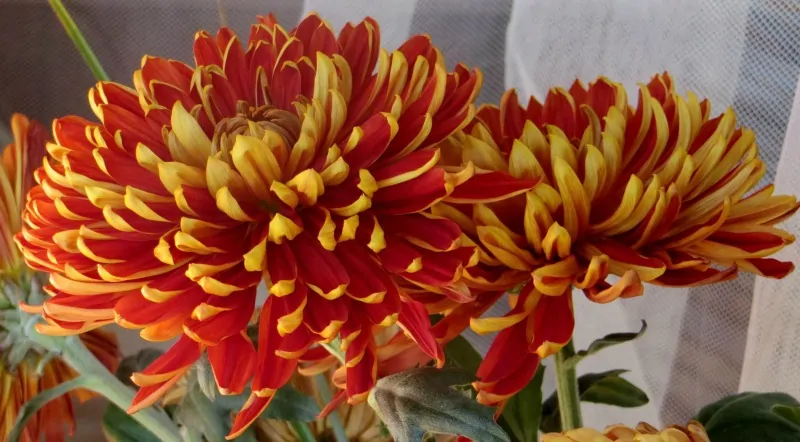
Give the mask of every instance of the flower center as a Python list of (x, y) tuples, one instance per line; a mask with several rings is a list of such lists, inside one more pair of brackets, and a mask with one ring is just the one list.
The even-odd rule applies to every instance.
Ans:
[(299, 137), (301, 126), (301, 120), (293, 113), (268, 105), (253, 107), (243, 102), (239, 102), (236, 116), (222, 119), (216, 124), (212, 141), (212, 155), (222, 151), (225, 161), (231, 164), (230, 152), (234, 144), (237, 135), (252, 136), (263, 140), (266, 131), (278, 134), (283, 140), (287, 147), (293, 146)]

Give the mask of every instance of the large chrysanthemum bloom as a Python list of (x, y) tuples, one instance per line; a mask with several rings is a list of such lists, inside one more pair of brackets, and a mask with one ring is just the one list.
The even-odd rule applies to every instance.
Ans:
[[(25, 196), (34, 183), (32, 172), (40, 164), (45, 153), (46, 130), (40, 124), (16, 113), (11, 120), (11, 129), (15, 140), (3, 150), (0, 171), (0, 439), (7, 440), (22, 406), (40, 392), (54, 387), (75, 377), (75, 373), (59, 359), (50, 357), (40, 348), (26, 338), (22, 329), (27, 313), (19, 310), (18, 303), (40, 303), (42, 296), (38, 276), (24, 266), (22, 258), (12, 241), (13, 235), (21, 229), (21, 212)], [(22, 442), (36, 442), (43, 438), (48, 441), (63, 441), (66, 433), (73, 434), (75, 423), (70, 395), (65, 395), (51, 401), (32, 417), (21, 434)], [(82, 337), (83, 341), (99, 360), (111, 370), (115, 370), (119, 359), (115, 335), (97, 330)], [(88, 391), (76, 391), (75, 396), (82, 400), (92, 396)]]
[(674, 426), (660, 430), (646, 423), (640, 423), (635, 429), (622, 425), (613, 425), (608, 427), (602, 432), (588, 428), (575, 429), (562, 433), (547, 433), (542, 436), (541, 442), (711, 442), (704, 428), (699, 422), (691, 421), (686, 427)]
[[(352, 403), (364, 400), (376, 378), (376, 360), (372, 329), (398, 323), (434, 359), (443, 355), (431, 333), (425, 307), (405, 295), (406, 284), (461, 300), (468, 291), (459, 280), (464, 267), (473, 262), (474, 247), (461, 244), (461, 231), (453, 221), (423, 212), (472, 176), (472, 166), (447, 169), (437, 165), (441, 155), (437, 144), (468, 124), (474, 114), (473, 100), (482, 81), (479, 73), (460, 65), (449, 74), (440, 53), (425, 36), (414, 36), (391, 54), (381, 50), (377, 23), (370, 19), (345, 26), (337, 38), (326, 22), (311, 14), (289, 33), (267, 17), (253, 26), (245, 49), (231, 31), (223, 28), (215, 38), (202, 31), (195, 36), (195, 66), (147, 56), (134, 76), (135, 90), (113, 83), (99, 83), (88, 96), (100, 123), (69, 116), (54, 122), (55, 143), (47, 146), (52, 157), (37, 174), (39, 185), (30, 194), (23, 231), (16, 238), (29, 264), (52, 274), (44, 314), (52, 329), (77, 334), (115, 321), (124, 327), (141, 328), (142, 338), (157, 341), (180, 337), (171, 349), (132, 380), (141, 387), (131, 411), (153, 404), (206, 349), (221, 392), (240, 393), (252, 378), (252, 396), (236, 420), (230, 437), (239, 434), (268, 404), (275, 390), (288, 381), (303, 353), (313, 345), (340, 337), (346, 355), (347, 391)], [(270, 293), (261, 310), (258, 351), (243, 331), (254, 313), (257, 287), (263, 278)], [(460, 198), (486, 199), (467, 190), (458, 192)]]
[(569, 341), (573, 332), (572, 288), (581, 289), (590, 300), (601, 303), (643, 294), (642, 282), (680, 287), (714, 283), (735, 277), (738, 269), (778, 279), (792, 271), (793, 264), (766, 258), (794, 240), (793, 236), (773, 226), (794, 213), (798, 207), (795, 197), (773, 195), (773, 185), (752, 191), (765, 172), (752, 130), (737, 128), (734, 112), (729, 109), (716, 118), (709, 118), (710, 105), (690, 93), (686, 99), (675, 93), (671, 78), (664, 73), (640, 88), (637, 106), (630, 106), (623, 87), (602, 77), (586, 88), (577, 83), (569, 90), (553, 89), (542, 104), (532, 98), (526, 108), (521, 107), (513, 90), (504, 95), (500, 107), (487, 106), (479, 110), (475, 124), (451, 138), (441, 152), (444, 164), (474, 163), (477, 173), (483, 170), (506, 171), (519, 179), (539, 180), (535, 187), (524, 195), (489, 204), (463, 205), (440, 203), (431, 212), (454, 219), (479, 246), (480, 264), (463, 272), (467, 283), (478, 290), (506, 290), (522, 284), (520, 293), (511, 296), (512, 309), (505, 317), (472, 319), (472, 328), (481, 333), (499, 332), (478, 373), (479, 401), (490, 404), (501, 403), (529, 382), (541, 358), (553, 354)]

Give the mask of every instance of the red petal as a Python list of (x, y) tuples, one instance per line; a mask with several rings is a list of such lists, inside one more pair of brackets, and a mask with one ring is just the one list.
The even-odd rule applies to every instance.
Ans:
[(353, 404), (361, 402), (366, 399), (369, 392), (374, 385), (377, 377), (377, 362), (375, 344), (371, 333), (367, 330), (362, 330), (361, 334), (354, 340), (348, 348), (346, 354), (347, 366), (346, 370), (347, 376), (347, 385), (346, 389), (349, 403)]
[(323, 248), (318, 241), (310, 237), (307, 233), (303, 232), (294, 239), (290, 244), (296, 256), (303, 257), (299, 262), (300, 272), (308, 287), (327, 298), (335, 298), (344, 294), (344, 290), (350, 282), (347, 272), (335, 254)]
[(399, 184), (379, 189), (373, 196), (373, 208), (375, 212), (384, 215), (395, 215), (419, 212), (438, 202), (448, 194), (448, 186), (444, 170), (438, 167), (430, 170), (416, 178)]
[(244, 332), (231, 336), (221, 341), (219, 345), (208, 348), (207, 353), (216, 382), (222, 394), (238, 394), (242, 392), (249, 382), (253, 375), (256, 363), (256, 350), (251, 341)]
[(790, 262), (785, 262), (770, 258), (754, 258), (740, 261), (736, 261), (742, 268), (750, 272), (755, 273), (761, 276), (780, 279), (785, 277), (794, 270), (794, 264)]
[(722, 270), (711, 268), (701, 270), (694, 268), (688, 268), (673, 270), (668, 270), (658, 278), (651, 282), (655, 284), (676, 287), (690, 287), (703, 285), (730, 280), (736, 278), (738, 270), (736, 266), (732, 266)]
[(273, 398), (273, 394), (263, 397), (259, 397), (253, 392), (244, 406), (237, 414), (235, 418), (230, 432), (226, 437), (227, 440), (233, 440), (242, 434), (261, 414), (267, 407)]
[(461, 230), (457, 224), (449, 219), (432, 217), (419, 214), (408, 214), (410, 215), (391, 216), (381, 217), (380, 224), (386, 233), (394, 234), (420, 246), (436, 250), (447, 251), (456, 246), (461, 234)]
[(444, 354), (442, 348), (436, 340), (432, 332), (430, 320), (427, 311), (423, 305), (415, 301), (402, 302), (400, 313), (398, 319), (398, 325), (403, 328), (428, 356), (436, 360), (438, 367), (442, 367), (444, 362)]
[(503, 172), (489, 172), (487, 173), (477, 173), (464, 183), (456, 187), (452, 193), (446, 199), (446, 201), (457, 203), (484, 203), (503, 200), (522, 193), (533, 188), (537, 184), (538, 180), (529, 180), (517, 179)]

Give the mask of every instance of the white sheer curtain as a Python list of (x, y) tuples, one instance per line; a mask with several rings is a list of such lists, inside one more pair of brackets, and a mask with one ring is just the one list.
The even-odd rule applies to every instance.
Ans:
[[(516, 87), (521, 95), (534, 94), (542, 97), (552, 85), (568, 85), (577, 77), (587, 82), (602, 74), (625, 84), (634, 99), (636, 82), (646, 82), (654, 73), (669, 70), (681, 91), (689, 89), (710, 99), (715, 113), (733, 105), (741, 123), (755, 129), (768, 170), (766, 180), (776, 180), (779, 192), (800, 194), (800, 104), (796, 99), (794, 115), (789, 118), (800, 69), (800, 6), (796, 0), (257, 0), (222, 0), (231, 27), (244, 36), (255, 15), (274, 11), (281, 22), (290, 27), (306, 12), (316, 10), (337, 29), (348, 20), (358, 20), (369, 14), (379, 20), (384, 46), (391, 50), (413, 33), (429, 33), (451, 66), (459, 61), (482, 68), (485, 76), (481, 101), (497, 101), (506, 87)], [(614, 422), (666, 424), (684, 421), (704, 404), (740, 390), (783, 390), (800, 397), (799, 346), (800, 301), (794, 300), (800, 273), (781, 281), (772, 281), (745, 276), (723, 285), (686, 290), (666, 290), (648, 286), (644, 297), (599, 306), (576, 298), (577, 344), (581, 348), (595, 338), (611, 332), (638, 330), (640, 318), (648, 321), (649, 330), (641, 340), (589, 357), (580, 367), (581, 373), (626, 367), (632, 372), (625, 376), (646, 390), (652, 402), (639, 410), (587, 405), (585, 424), (600, 427)], [(0, 86), (0, 117), (7, 122), (12, 111), (20, 111), (44, 121), (69, 113), (91, 115), (84, 96), (93, 81), (45, 3), (39, 0), (0, 0)], [(66, 2), (113, 79), (127, 84), (144, 53), (190, 61), (192, 37), (197, 28), (215, 30), (219, 24), (216, 0), (73, 0)], [(127, 349), (138, 349), (143, 345), (133, 333), (122, 336)], [(86, 425), (77, 440), (98, 440), (99, 434)], [(784, 250), (784, 257), (799, 262), (798, 245)], [(792, 232), (800, 232), (800, 219), (786, 225)], [(488, 340), (470, 336), (483, 349)]]

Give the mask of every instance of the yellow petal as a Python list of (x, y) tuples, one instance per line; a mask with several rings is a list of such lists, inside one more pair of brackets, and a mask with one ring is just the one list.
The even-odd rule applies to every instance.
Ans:
[(325, 187), (321, 176), (315, 169), (306, 169), (298, 174), (286, 183), (287, 186), (295, 191), (299, 198), (300, 202), (307, 206), (312, 206), (316, 204), (318, 198), (325, 193)]
[(561, 157), (553, 155), (553, 174), (562, 198), (564, 217), (564, 226), (573, 238), (578, 238), (583, 230), (588, 226), (589, 214), (589, 204), (582, 185), (579, 180), (573, 168)]
[(623, 195), (622, 199), (613, 214), (602, 222), (593, 225), (589, 227), (589, 231), (593, 233), (600, 233), (615, 227), (630, 215), (635, 209), (643, 193), (643, 184), (637, 176), (632, 175), (629, 180)]
[(264, 269), (266, 254), (267, 239), (264, 239), (244, 255), (244, 266), (247, 271), (258, 271)]
[(188, 185), (194, 187), (201, 188), (206, 187), (206, 175), (204, 170), (181, 163), (175, 162), (161, 162), (157, 165), (160, 180), (167, 190), (172, 193), (179, 189), (181, 185)]
[(303, 228), (287, 217), (281, 214), (275, 214), (269, 224), (269, 231), (268, 235), (269, 241), (278, 244), (283, 244), (284, 237), (290, 240), (294, 239), (303, 229)]
[(491, 253), (505, 265), (516, 270), (529, 271), (537, 262), (530, 253), (516, 245), (512, 239), (506, 232), (499, 228), (492, 226), (478, 226), (477, 229), (478, 236), (482, 242)]
[(542, 242), (542, 247), (546, 257), (548, 260), (553, 259), (557, 256), (562, 259), (567, 258), (571, 253), (572, 239), (566, 229), (565, 229), (557, 223), (553, 223), (549, 228)]
[(471, 136), (466, 137), (464, 146), (462, 152), (462, 159), (464, 163), (471, 162), (477, 167), (485, 170), (496, 171), (506, 171), (508, 166), (500, 151), (481, 140)]
[(525, 179), (535, 179), (545, 176), (544, 172), (541, 166), (532, 151), (519, 140), (515, 140), (509, 158), (508, 172), (516, 178)]
[(186, 111), (180, 101), (176, 101), (172, 109), (171, 120), (172, 129), (183, 148), (190, 157), (194, 159), (193, 165), (201, 166), (205, 163), (205, 159), (209, 157), (211, 152), (211, 141), (202, 129), (194, 117)]
[(247, 222), (252, 222), (253, 220), (241, 207), (236, 199), (227, 187), (221, 187), (216, 194), (216, 202), (218, 209), (219, 209), (233, 219), (238, 221)]

